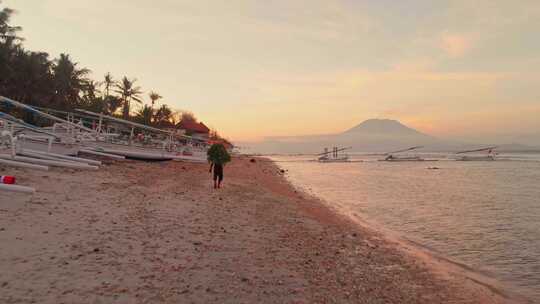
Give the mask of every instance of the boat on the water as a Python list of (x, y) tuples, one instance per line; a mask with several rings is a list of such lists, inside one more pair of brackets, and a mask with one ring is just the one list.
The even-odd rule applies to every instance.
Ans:
[(346, 154), (340, 154), (340, 152), (350, 149), (352, 148), (350, 147), (343, 148), (333, 147), (331, 152), (327, 149), (329, 148), (325, 148), (323, 153), (317, 154), (318, 158), (316, 160), (322, 163), (343, 162), (349, 162), (349, 156)]
[(381, 161), (398, 162), (417, 161), (423, 161), (426, 160), (419, 156), (415, 155), (402, 155), (402, 152), (403, 153), (415, 150), (422, 148), (422, 146), (415, 146), (409, 148), (381, 154), (386, 157), (383, 159), (378, 160)]
[(381, 160), (382, 161), (400, 162), (409, 161), (422, 161), (426, 160), (418, 156), (400, 156), (388, 155), (386, 158)]
[[(459, 161), (495, 161), (496, 159), (497, 154), (495, 151), (496, 147), (487, 147), (485, 148), (476, 149), (472, 150), (462, 151), (456, 153), (457, 157), (456, 160)], [(476, 154), (473, 153), (478, 153)]]

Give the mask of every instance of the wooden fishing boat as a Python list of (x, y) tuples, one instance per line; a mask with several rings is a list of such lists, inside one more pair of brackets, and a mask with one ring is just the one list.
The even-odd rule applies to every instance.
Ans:
[[(170, 131), (164, 130), (117, 118), (84, 110), (77, 109), (77, 111), (87, 115), (96, 116), (100, 121), (97, 129), (99, 130), (103, 120), (108, 120), (131, 127), (131, 133), (127, 140), (123, 140), (116, 133), (114, 137), (106, 136), (106, 140), (85, 141), (84, 145), (94, 151), (120, 155), (129, 158), (143, 160), (161, 161), (172, 160), (176, 160), (196, 162), (206, 162), (206, 156), (202, 157), (198, 151), (193, 151), (184, 145), (180, 145), (173, 140), (174, 134)], [(135, 128), (142, 129), (166, 137), (166, 139), (156, 140), (151, 138), (147, 141), (146, 139), (138, 140), (134, 133)], [(191, 140), (190, 136), (182, 136), (187, 140)]]
[(31, 136), (23, 135), (18, 136), (17, 145), (17, 150), (34, 150), (63, 155), (70, 156), (74, 156), (78, 155), (81, 145), (77, 144), (73, 144), (61, 142), (56, 142), (50, 137)]
[(390, 155), (385, 158), (386, 159), (380, 160), (383, 161), (398, 162), (415, 161), (424, 161), (424, 159), (418, 156), (398, 156)]
[(332, 151), (329, 151), (328, 148), (325, 148), (323, 153), (317, 154), (318, 158), (316, 160), (322, 163), (328, 163), (345, 162), (349, 162), (349, 156), (346, 154), (342, 154), (338, 153), (347, 150), (352, 148), (350, 147), (343, 148), (333, 147)]
[[(22, 149), (27, 149), (66, 155), (76, 155), (82, 147), (84, 151), (144, 160), (170, 160), (174, 159), (188, 161), (206, 161), (206, 154), (194, 153), (183, 153), (183, 145), (173, 140), (173, 132), (152, 127), (106, 115), (78, 109), (83, 115), (47, 109), (43, 110), (63, 113), (68, 115), (68, 121), (5, 97), (0, 96), (0, 102), (4, 102), (56, 122), (52, 127), (46, 128), (32, 127), (31, 131), (52, 135), (53, 141), (25, 130), (25, 137), (21, 145)], [(131, 134), (126, 138), (122, 139), (119, 133), (106, 133), (103, 127), (105, 121), (116, 123), (131, 129)], [(149, 136), (141, 142), (134, 133), (136, 128), (151, 133), (157, 136)], [(85, 126), (81, 117), (76, 123), (75, 116), (82, 116), (87, 119), (94, 119), (92, 129)], [(188, 136), (183, 135), (183, 141), (195, 140)], [(95, 121), (99, 121), (96, 126)]]
[(104, 142), (85, 142), (85, 149), (89, 149), (93, 151), (110, 154), (122, 156), (126, 158), (141, 160), (161, 161), (165, 161), (174, 159), (174, 155), (164, 149), (147, 147), (132, 145), (119, 144)]
[(426, 160), (419, 156), (415, 155), (402, 155), (402, 152), (403, 153), (415, 150), (422, 148), (422, 146), (415, 146), (409, 148), (395, 151), (381, 154), (379, 155), (386, 156), (384, 159), (380, 159), (379, 161), (400, 162), (421, 161)]
[[(455, 154), (459, 156), (455, 159), (458, 161), (492, 161), (496, 160), (496, 156), (497, 154), (495, 151), (496, 147), (485, 147), (487, 148), (482, 148), (473, 150), (461, 151)], [(484, 154), (473, 154), (475, 153), (486, 153)], [(461, 155), (461, 154), (465, 154), (466, 155)]]

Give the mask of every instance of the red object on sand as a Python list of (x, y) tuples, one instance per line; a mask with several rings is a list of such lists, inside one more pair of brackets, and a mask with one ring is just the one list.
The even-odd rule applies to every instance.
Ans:
[(0, 176), (0, 183), (7, 184), (15, 184), (15, 177), (13, 176)]

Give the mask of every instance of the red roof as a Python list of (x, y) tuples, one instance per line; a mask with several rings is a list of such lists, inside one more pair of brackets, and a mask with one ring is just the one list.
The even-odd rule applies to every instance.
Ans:
[(211, 144), (222, 144), (225, 148), (230, 149), (231, 149), (235, 146), (233, 144), (224, 139), (218, 139), (216, 140), (209, 140), (208, 143)]
[(193, 132), (202, 133), (209, 133), (210, 129), (205, 125), (201, 122), (201, 124), (191, 120), (182, 120), (181, 122), (177, 124), (177, 127), (184, 130)]

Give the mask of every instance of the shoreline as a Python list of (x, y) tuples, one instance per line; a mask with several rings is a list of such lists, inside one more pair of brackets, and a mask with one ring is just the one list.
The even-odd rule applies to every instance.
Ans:
[[(403, 234), (389, 229), (379, 223), (358, 216), (357, 211), (349, 210), (340, 210), (327, 201), (319, 197), (307, 190), (297, 186), (284, 175), (284, 177), (295, 192), (300, 192), (310, 200), (316, 201), (338, 217), (343, 217), (345, 221), (350, 221), (353, 226), (357, 226), (362, 229), (366, 229), (379, 236), (386, 241), (397, 245), (395, 250), (400, 250), (407, 254), (424, 262), (438, 275), (449, 278), (452, 280), (461, 279), (469, 280), (494, 294), (497, 299), (493, 299), (494, 303), (501, 300), (505, 303), (531, 303), (533, 302), (519, 293), (510, 290), (511, 287), (504, 284), (489, 273), (474, 268), (464, 263), (456, 261), (437, 251), (407, 237)], [(286, 170), (279, 165), (279, 162), (275, 162), (271, 159), (262, 155), (261, 157), (275, 164), (281, 170)]]
[[(408, 237), (406, 234), (389, 229), (377, 221), (363, 217), (356, 210), (350, 209), (339, 209), (326, 200), (317, 196), (316, 194), (300, 185), (296, 186), (292, 180), (285, 176), (291, 187), (323, 205), (331, 212), (343, 217), (364, 229), (368, 229), (377, 234), (389, 242), (397, 244), (397, 249), (402, 251), (424, 261), (437, 273), (443, 276), (453, 276), (459, 279), (465, 279), (470, 281), (487, 289), (491, 292), (501, 297), (505, 303), (533, 303), (535, 302), (526, 296), (526, 290), (511, 285), (496, 278), (496, 274), (480, 269), (476, 269), (463, 262), (457, 261), (437, 250)], [(282, 170), (287, 170), (278, 164), (282, 161), (275, 162), (267, 156), (259, 156), (273, 163)]]
[(408, 237), (404, 234), (387, 228), (383, 225), (373, 220), (360, 217), (357, 211), (351, 209), (345, 210), (340, 210), (324, 199), (319, 197), (308, 190), (295, 186), (293, 182), (286, 178), (293, 188), (297, 191), (325, 206), (331, 212), (343, 217), (364, 229), (370, 230), (374, 233), (378, 234), (388, 241), (398, 245), (398, 249), (414, 255), (419, 259), (425, 260), (426, 263), (431, 263), (433, 268), (437, 271), (448, 272), (458, 272), (462, 276), (480, 285), (484, 286), (493, 292), (509, 300), (520, 301), (528, 301), (518, 293), (509, 291), (510, 288), (494, 277), (494, 274), (474, 268), (462, 262), (456, 261), (440, 252)]
[(14, 173), (21, 184), (35, 186), (38, 191), (33, 197), (9, 194), (0, 201), (0, 240), (7, 248), (0, 252), (0, 300), (5, 303), (55, 303), (62, 302), (79, 303), (112, 302), (149, 303), (208, 302), (237, 303), (509, 303), (510, 299), (504, 294), (458, 274), (446, 276), (444, 271), (437, 273), (430, 263), (376, 230), (358, 224), (331, 209), (321, 201), (297, 190), (285, 179), (275, 163), (241, 156), (225, 167), (225, 188), (216, 191), (212, 190), (207, 165), (177, 162), (149, 163), (130, 161), (110, 161), (98, 171), (89, 172), (55, 169), (48, 172), (34, 172), (0, 166), (0, 171)]

